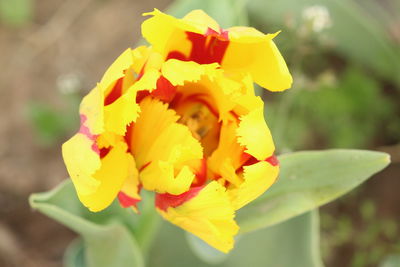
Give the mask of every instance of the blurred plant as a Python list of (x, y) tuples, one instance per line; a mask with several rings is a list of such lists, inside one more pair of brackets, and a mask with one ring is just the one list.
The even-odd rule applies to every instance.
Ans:
[[(400, 231), (398, 224), (392, 219), (379, 216), (377, 212), (375, 203), (371, 200), (366, 199), (362, 202), (359, 209), (350, 215), (344, 214), (338, 218), (331, 214), (325, 213), (321, 213), (321, 219), (323, 242), (322, 251), (323, 257), (331, 262), (332, 252), (334, 248), (338, 249), (343, 248), (350, 244), (355, 243), (357, 248), (354, 252), (353, 256), (347, 260), (353, 267), (376, 266), (385, 259), (386, 255), (393, 253), (400, 253), (400, 242), (398, 238)], [(356, 201), (359, 194), (351, 194), (338, 202), (344, 204), (349, 201), (353, 202)]]
[(44, 146), (49, 146), (53, 145), (73, 130), (77, 128), (79, 124), (79, 117), (74, 115), (79, 106), (81, 96), (79, 91), (82, 85), (80, 76), (76, 74), (64, 74), (59, 77), (57, 81), (57, 89), (64, 104), (63, 108), (57, 108), (46, 103), (36, 101), (32, 101), (28, 104), (27, 111), (27, 116), (33, 127), (36, 135), (38, 143)]
[[(327, 72), (321, 74), (314, 83), (309, 83), (303, 88), (296, 88), (297, 92), (286, 116), (286, 127), (290, 127), (290, 131), (284, 130), (279, 132), (279, 140), (285, 140), (282, 148), (299, 149), (305, 147), (316, 146), (316, 139), (324, 147), (353, 147), (360, 148), (369, 146), (374, 137), (384, 131), (383, 126), (396, 118), (394, 114), (394, 104), (386, 97), (382, 93), (376, 81), (367, 76), (358, 69), (349, 67), (337, 80), (332, 82), (331, 73)], [(274, 103), (266, 108), (267, 117), (271, 124), (273, 131), (282, 121), (281, 117), (276, 115), (280, 107)], [(285, 95), (279, 102), (284, 101)]]
[(8, 25), (17, 27), (22, 26), (31, 20), (33, 13), (33, 8), (34, 4), (33, 0), (0, 0), (0, 17), (1, 21)]

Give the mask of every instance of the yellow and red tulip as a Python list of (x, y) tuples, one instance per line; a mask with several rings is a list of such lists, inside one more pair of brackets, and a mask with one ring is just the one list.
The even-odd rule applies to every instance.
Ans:
[(141, 200), (140, 190), (155, 191), (155, 207), (164, 218), (199, 237), (212, 246), (227, 253), (233, 247), (235, 234), (240, 230), (234, 219), (236, 211), (262, 194), (273, 184), (279, 174), (279, 165), (274, 153), (275, 149), (271, 135), (263, 117), (263, 101), (254, 94), (253, 81), (273, 91), (283, 90), (290, 87), (292, 79), (284, 61), (272, 40), (275, 35), (265, 35), (252, 28), (238, 27), (222, 30), (215, 21), (199, 10), (193, 11), (182, 19), (177, 19), (155, 10), (142, 26), (143, 35), (150, 43), (151, 47), (142, 46), (135, 49), (128, 49), (111, 65), (95, 88), (83, 99), (80, 107), (81, 123), (80, 130), (62, 146), (64, 160), (80, 200), (89, 210), (96, 212), (105, 209), (117, 198), (123, 207), (131, 207), (136, 211), (136, 205)]

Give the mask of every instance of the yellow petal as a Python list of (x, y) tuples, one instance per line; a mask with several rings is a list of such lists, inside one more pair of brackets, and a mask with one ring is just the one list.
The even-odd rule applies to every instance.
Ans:
[(101, 161), (101, 166), (99, 170), (91, 176), (99, 182), (97, 190), (90, 194), (80, 195), (78, 192), (78, 196), (81, 202), (91, 211), (95, 212), (103, 210), (110, 205), (115, 198), (129, 176), (131, 167), (133, 163), (132, 155), (126, 152), (127, 144), (121, 143), (109, 151), (109, 152)]
[(130, 163), (128, 171), (128, 176), (121, 189), (118, 195), (119, 200), (121, 205), (124, 207), (131, 207), (137, 214), (138, 212), (136, 204), (141, 200), (141, 196), (139, 194), (139, 182), (138, 171), (135, 162), (132, 157), (131, 165)]
[(100, 183), (98, 180), (93, 177), (93, 175), (101, 166), (101, 161), (98, 154), (92, 148), (94, 141), (89, 139), (88, 137), (81, 133), (77, 133), (70, 139), (62, 145), (62, 152), (63, 158), (67, 168), (68, 172), (78, 194), (79, 195), (89, 195), (96, 191)]
[(197, 236), (215, 248), (226, 253), (233, 248), (234, 240), (233, 238), (240, 229), (234, 220), (234, 211), (228, 196), (224, 187), (217, 182), (213, 181), (204, 187), (197, 195), (181, 205), (176, 207), (170, 207), (165, 211), (158, 209), (162, 216), (172, 223)]
[(104, 109), (105, 129), (108, 131), (121, 135), (125, 135), (127, 125), (136, 120), (139, 114), (140, 110), (139, 105), (135, 103), (136, 99), (136, 91), (131, 87), (128, 91), (111, 104), (106, 106)]
[(162, 72), (163, 76), (171, 82), (174, 86), (179, 85), (184, 85), (185, 82), (195, 82), (200, 80), (201, 76), (206, 75), (215, 75), (216, 69), (220, 66), (217, 64), (199, 64), (195, 62), (191, 61), (182, 61), (174, 59), (170, 59), (163, 64), (161, 73)]
[(159, 160), (153, 162), (144, 169), (140, 174), (141, 181), (145, 189), (150, 191), (154, 191), (158, 193), (167, 193), (175, 195), (181, 194), (187, 191), (190, 187), (195, 177), (194, 173), (190, 170), (188, 166), (184, 166), (175, 177), (174, 164), (164, 161)]
[(142, 24), (142, 34), (145, 39), (150, 43), (155, 50), (159, 52), (165, 57), (169, 51), (174, 50), (179, 51), (184, 54), (189, 54), (191, 47), (191, 43), (186, 37), (185, 31), (194, 31), (200, 33), (205, 33), (202, 30), (190, 25), (190, 24), (163, 13), (156, 9), (152, 12), (146, 13), (143, 15), (152, 15), (152, 17), (146, 20)]
[(212, 18), (208, 15), (202, 10), (197, 9), (190, 12), (185, 16), (182, 20), (189, 23), (197, 28), (202, 30), (202, 34), (206, 32), (208, 28), (210, 28), (217, 32), (221, 31), (220, 30), (220, 27), (218, 23)]
[(184, 168), (187, 162), (202, 158), (202, 148), (199, 142), (194, 138), (189, 130), (186, 126), (176, 123), (179, 118), (173, 110), (168, 109), (168, 105), (163, 103), (159, 100), (149, 97), (140, 102), (141, 113), (133, 128), (133, 132), (131, 136), (131, 149), (135, 157), (139, 170), (141, 170), (140, 179), (145, 189), (152, 190), (162, 193), (180, 194), (188, 189), (194, 178), (194, 173)]
[(80, 113), (82, 117), (83, 115), (82, 121), (84, 121), (85, 126), (90, 130), (91, 134), (101, 134), (104, 130), (104, 99), (103, 94), (100, 88), (97, 86), (89, 92), (89, 94), (84, 97), (80, 105)]
[(234, 121), (223, 122), (221, 129), (219, 140), (219, 143), (217, 148), (208, 159), (207, 164), (210, 171), (214, 174), (215, 178), (221, 176), (227, 180), (237, 181), (237, 177), (231, 174), (233, 170), (233, 172), (243, 164), (243, 149), (237, 141), (237, 137), (236, 133), (237, 127), (237, 123)]
[(240, 28), (235, 28), (229, 29), (230, 42), (222, 61), (221, 67), (229, 71), (244, 72), (244, 73), (249, 72), (252, 76), (255, 82), (261, 86), (271, 91), (281, 91), (290, 88), (292, 83), (292, 78), (285, 62), (283, 58), (272, 39), (276, 35), (263, 35), (254, 29), (250, 28), (238, 27)]
[(114, 83), (120, 78), (124, 76), (124, 70), (128, 69), (133, 63), (132, 49), (128, 48), (118, 57), (108, 69), (103, 76), (99, 84), (99, 86), (103, 91), (103, 92), (109, 89), (110, 85)]
[(244, 181), (238, 188), (228, 189), (228, 192), (232, 199), (232, 202), (235, 210), (239, 209), (260, 196), (275, 182), (279, 172), (279, 165), (275, 166), (272, 165), (268, 162), (262, 161), (255, 164), (248, 166), (244, 166), (244, 174), (243, 172)]
[(264, 119), (263, 112), (263, 108), (259, 107), (248, 114), (239, 118), (241, 121), (237, 130), (238, 142), (246, 148), (245, 152), (255, 157), (257, 160), (263, 160), (272, 155), (275, 149), (272, 137), (269, 129)]

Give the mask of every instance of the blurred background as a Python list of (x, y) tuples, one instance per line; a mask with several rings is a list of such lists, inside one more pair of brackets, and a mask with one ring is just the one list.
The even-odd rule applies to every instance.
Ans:
[(287, 0), (180, 0), (175, 2), (168, 0), (0, 0), (0, 251), (0, 266), (52, 267), (62, 265), (62, 254), (75, 234), (48, 218), (30, 209), (27, 200), (30, 193), (49, 190), (67, 177), (60, 150), (61, 144), (78, 129), (78, 107), (81, 97), (87, 93), (101, 77), (105, 69), (127, 47), (134, 47), (140, 39), (140, 25), (143, 20), (142, 13), (157, 8), (182, 17), (189, 9), (202, 8), (219, 21), (222, 26), (251, 25), (267, 33), (283, 30), (275, 39), (294, 77), (293, 89), (281, 93), (269, 93), (256, 88), (266, 101), (265, 115), (280, 153), (302, 150), (338, 148), (353, 148), (383, 151), (391, 154), (392, 165), (349, 194), (321, 208), (321, 241), (323, 256), (326, 266), (379, 266), (389, 254), (400, 254), (400, 4), (400, 0), (347, 0), (337, 1)]

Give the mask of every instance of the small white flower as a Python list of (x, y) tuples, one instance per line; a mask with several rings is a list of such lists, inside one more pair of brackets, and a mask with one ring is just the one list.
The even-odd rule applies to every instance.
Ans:
[(305, 21), (311, 24), (311, 27), (314, 32), (320, 32), (323, 30), (332, 26), (332, 21), (330, 16), (329, 11), (325, 6), (315, 5), (314, 6), (310, 6), (304, 9), (302, 13), (302, 16)]
[(67, 73), (69, 74), (64, 74), (59, 76), (57, 79), (57, 87), (59, 91), (63, 94), (70, 94), (75, 93), (81, 89), (82, 83), (80, 75), (75, 73)]

